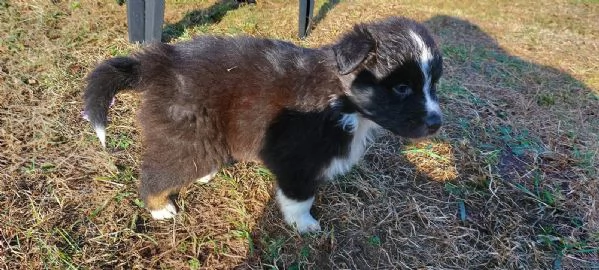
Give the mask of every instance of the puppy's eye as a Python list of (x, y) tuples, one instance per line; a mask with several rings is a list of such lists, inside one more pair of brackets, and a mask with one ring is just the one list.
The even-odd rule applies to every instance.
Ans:
[(392, 89), (395, 94), (403, 98), (411, 94), (412, 92), (412, 90), (409, 86), (405, 85), (397, 85), (392, 88)]

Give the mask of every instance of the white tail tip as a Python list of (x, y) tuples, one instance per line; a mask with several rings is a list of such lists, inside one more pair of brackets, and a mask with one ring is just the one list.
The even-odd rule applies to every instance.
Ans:
[(106, 145), (106, 135), (105, 128), (102, 126), (98, 126), (100, 125), (96, 126), (95, 125), (95, 129), (94, 127), (97, 136), (101, 143), (101, 144), (105, 149)]

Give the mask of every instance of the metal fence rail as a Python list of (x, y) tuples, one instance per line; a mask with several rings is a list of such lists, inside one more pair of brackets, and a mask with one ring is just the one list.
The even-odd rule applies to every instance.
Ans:
[[(162, 31), (164, 20), (165, 0), (127, 0), (127, 17), (129, 41), (132, 43), (138, 43), (161, 41)], [(304, 38), (308, 35), (312, 19), (314, 6), (314, 0), (299, 0), (299, 9), (298, 34), (300, 38)]]

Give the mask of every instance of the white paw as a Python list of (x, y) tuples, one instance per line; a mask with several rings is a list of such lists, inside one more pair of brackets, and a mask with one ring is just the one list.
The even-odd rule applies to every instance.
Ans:
[(321, 227), (318, 221), (315, 219), (309, 214), (305, 214), (295, 220), (290, 220), (286, 219), (287, 224), (291, 226), (295, 226), (295, 227), (300, 234), (311, 233), (319, 232), (321, 231)]
[(164, 208), (157, 210), (152, 210), (150, 211), (153, 218), (153, 219), (160, 220), (168, 219), (173, 218), (177, 213), (176, 208), (170, 201)]
[(284, 218), (287, 224), (291, 226), (295, 226), (299, 233), (301, 234), (313, 232), (317, 232), (322, 231), (319, 222), (311, 216), (310, 209), (314, 200), (314, 196), (308, 199), (303, 201), (298, 201), (294, 199), (289, 198), (279, 189), (277, 192), (277, 199)]
[(216, 176), (217, 172), (216, 170), (209, 174), (200, 178), (196, 179), (196, 183), (205, 184), (209, 183), (215, 176)]

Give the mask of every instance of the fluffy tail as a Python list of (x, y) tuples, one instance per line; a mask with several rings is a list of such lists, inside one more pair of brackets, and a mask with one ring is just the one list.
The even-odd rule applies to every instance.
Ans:
[(139, 83), (141, 74), (139, 61), (130, 57), (117, 57), (104, 61), (86, 77), (87, 83), (84, 94), (84, 98), (85, 108), (83, 114), (91, 123), (103, 147), (105, 147), (106, 137), (105, 131), (108, 109), (116, 93), (122, 90), (135, 88)]

